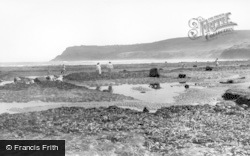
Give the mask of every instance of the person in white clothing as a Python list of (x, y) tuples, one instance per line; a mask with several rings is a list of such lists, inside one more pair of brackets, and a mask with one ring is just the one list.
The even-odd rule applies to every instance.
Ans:
[(61, 72), (61, 74), (65, 74), (66, 70), (66, 68), (65, 64), (63, 64)]
[(101, 67), (100, 63), (97, 63), (96, 68), (97, 73), (100, 75), (101, 75), (102, 71), (101, 72)]
[(108, 72), (111, 73), (113, 69), (114, 68), (112, 63), (110, 61), (107, 65)]
[(218, 58), (216, 58), (215, 62), (215, 66), (219, 66)]

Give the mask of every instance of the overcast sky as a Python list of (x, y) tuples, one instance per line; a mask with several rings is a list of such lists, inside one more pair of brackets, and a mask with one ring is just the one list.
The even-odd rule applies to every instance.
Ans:
[(200, 16), (204, 18), (209, 18), (222, 13), (232, 12), (231, 20), (239, 25), (234, 29), (250, 29), (250, 1), (248, 0), (0, 0), (0, 62), (47, 61), (62, 53), (68, 46), (83, 45), (102, 45), (125, 44), (129, 44), (151, 42), (178, 37), (187, 37), (187, 33), (189, 29), (188, 24), (189, 19)]

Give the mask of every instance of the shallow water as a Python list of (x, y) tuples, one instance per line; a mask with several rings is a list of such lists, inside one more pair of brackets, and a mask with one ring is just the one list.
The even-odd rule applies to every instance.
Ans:
[[(174, 101), (174, 97), (179, 95), (179, 94), (183, 93), (187, 90), (184, 86), (187, 84), (171, 83), (161, 83), (159, 89), (155, 89), (149, 86), (151, 85), (147, 84), (140, 84), (134, 85), (128, 84), (124, 84), (116, 86), (103, 86), (91, 87), (87, 87), (90, 89), (94, 89), (107, 92), (111, 92), (116, 94), (121, 94), (127, 96), (129, 96), (142, 101), (154, 103), (173, 103)], [(188, 83), (189, 87), (189, 88), (193, 88), (202, 89), (203, 87), (193, 85), (195, 84)], [(110, 89), (110, 87), (112, 87), (112, 92)]]
[(0, 86), (3, 86), (7, 84), (14, 83), (14, 81), (2, 81), (4, 82), (0, 82)]
[[(111, 92), (117, 94), (121, 94), (123, 95), (132, 97), (141, 101), (143, 101), (149, 103), (163, 103), (167, 104), (170, 103), (174, 103), (175, 101), (174, 97), (175, 97), (182, 93), (184, 93), (189, 89), (185, 89), (185, 87), (186, 83), (182, 84), (178, 83), (162, 83), (160, 84), (155, 86), (155, 88), (154, 88), (148, 84), (138, 84), (134, 85), (130, 84), (124, 84), (116, 86), (105, 86), (91, 87), (85, 86), (87, 87), (90, 89), (97, 89), (101, 91), (107, 92)], [(30, 102), (28, 103), (1, 103), (0, 111), (0, 115), (2, 113), (16, 113), (26, 108), (35, 108), (30, 110), (32, 111), (37, 110), (42, 109), (40, 110), (46, 109), (59, 107), (63, 106), (59, 104), (57, 105), (51, 103), (35, 102)], [(189, 88), (203, 89), (203, 87), (199, 86), (195, 86), (195, 85), (191, 83), (187, 83), (189, 86)], [(7, 81), (3, 83), (1, 84), (3, 85), (7, 83), (13, 83), (13, 81)], [(122, 107), (132, 109), (128, 106), (122, 106)], [(132, 108), (133, 109), (137, 110), (137, 109), (141, 111), (141, 109), (136, 108)], [(86, 86), (84, 84), (76, 84), (79, 85)]]

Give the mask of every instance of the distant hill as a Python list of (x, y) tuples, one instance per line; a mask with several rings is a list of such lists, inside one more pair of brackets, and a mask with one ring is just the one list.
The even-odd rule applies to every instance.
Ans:
[[(151, 43), (136, 44), (130, 45), (119, 45), (97, 46), (78, 46), (68, 47), (63, 53), (52, 60), (53, 61), (70, 61), (93, 60), (99, 60), (132, 59), (176, 59), (180, 58), (185, 59), (195, 58), (199, 59), (214, 58), (250, 58), (249, 50), (249, 46), (245, 47), (243, 46), (250, 45), (250, 30), (239, 30), (233, 32), (229, 34), (221, 35), (215, 38), (208, 41), (202, 38), (195, 40), (191, 40), (187, 37), (169, 39)], [(238, 51), (242, 54), (237, 55)]]
[(243, 43), (236, 45), (233, 46), (223, 51), (220, 57), (224, 59), (230, 59), (232, 58), (237, 59), (241, 59), (245, 58), (249, 59), (250, 57), (250, 42), (243, 42)]

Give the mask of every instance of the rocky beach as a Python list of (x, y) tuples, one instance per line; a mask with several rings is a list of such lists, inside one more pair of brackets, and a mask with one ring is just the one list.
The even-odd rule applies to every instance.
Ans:
[[(212, 62), (186, 62), (183, 68), (181, 63), (163, 63), (116, 65), (112, 73), (108, 72), (104, 65), (102, 75), (96, 74), (94, 66), (67, 66), (67, 72), (63, 77), (63, 81), (53, 81), (43, 78), (48, 75), (60, 75), (60, 66), (49, 66), (50, 73), (47, 71), (48, 67), (41, 66), (31, 67), (0, 67), (0, 80), (10, 83), (0, 85), (0, 99), (1, 111), (0, 118), (1, 140), (21, 139), (22, 140), (29, 139), (33, 140), (42, 139), (66, 140), (66, 155), (139, 155), (176, 155), (180, 156), (219, 155), (250, 155), (249, 139), (249, 106), (250, 66), (248, 61), (227, 61), (220, 62), (220, 66), (214, 66)], [(31, 83), (16, 83), (12, 82), (17, 76), (35, 80)], [(149, 77), (149, 72), (153, 67), (158, 69), (160, 77)], [(206, 70), (207, 66), (213, 67), (211, 71)], [(126, 92), (131, 92), (131, 94), (125, 95)], [(185, 75), (180, 78), (180, 74)], [(154, 85), (159, 86), (154, 89)]]

